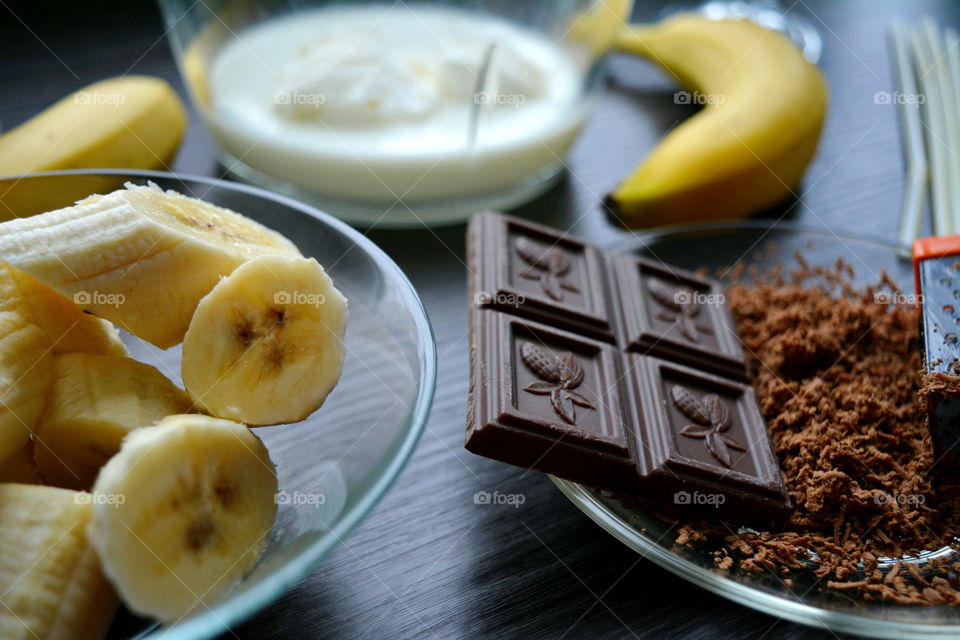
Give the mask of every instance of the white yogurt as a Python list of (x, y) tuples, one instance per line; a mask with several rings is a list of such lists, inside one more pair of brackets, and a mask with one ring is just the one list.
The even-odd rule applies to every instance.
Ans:
[[(422, 202), (462, 198), (509, 189), (536, 172), (561, 161), (585, 114), (581, 87), (583, 71), (559, 46), (507, 22), (477, 13), (419, 6), (414, 10), (402, 6), (342, 7), (302, 12), (269, 20), (241, 33), (215, 56), (207, 73), (211, 102), (206, 114), (212, 131), (227, 152), (260, 172), (324, 195), (345, 200)], [(486, 67), (485, 81), (478, 80)]]

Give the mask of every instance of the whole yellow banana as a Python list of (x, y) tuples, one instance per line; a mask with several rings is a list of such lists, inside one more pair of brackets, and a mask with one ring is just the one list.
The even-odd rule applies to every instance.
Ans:
[[(167, 169), (177, 150), (187, 125), (187, 112), (173, 88), (161, 78), (132, 75), (103, 80), (87, 86), (66, 97), (26, 122), (0, 136), (0, 177), (52, 170), (90, 168)], [(29, 216), (41, 212), (68, 206), (92, 193), (103, 193), (118, 188), (122, 182), (121, 178), (78, 176), (64, 176), (51, 188), (50, 178), (40, 187), (29, 179), (0, 179), (0, 220)]]
[(657, 25), (628, 27), (619, 34), (618, 49), (645, 57), (664, 67), (687, 89), (690, 103), (705, 105), (701, 111), (669, 133), (636, 170), (608, 196), (607, 204), (620, 223), (629, 227), (647, 227), (685, 222), (742, 217), (773, 205), (796, 190), (817, 146), (827, 106), (827, 85), (820, 71), (804, 59), (801, 52), (785, 37), (747, 20), (711, 20), (695, 14), (682, 14)]

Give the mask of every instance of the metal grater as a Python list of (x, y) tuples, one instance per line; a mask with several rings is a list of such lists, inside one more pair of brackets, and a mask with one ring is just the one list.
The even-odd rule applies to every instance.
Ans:
[(934, 464), (931, 471), (942, 478), (941, 472), (956, 468), (960, 463), (960, 393), (950, 387), (954, 380), (960, 386), (960, 235), (921, 238), (913, 244), (914, 276), (920, 315), (920, 336), (926, 373), (943, 374), (948, 377), (939, 380), (946, 384), (927, 388), (927, 405), (930, 431), (934, 450)]

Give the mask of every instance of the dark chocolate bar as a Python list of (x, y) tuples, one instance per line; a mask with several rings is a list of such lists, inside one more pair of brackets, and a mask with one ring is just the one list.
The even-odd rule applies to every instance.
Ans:
[(672, 507), (696, 511), (716, 517), (766, 518), (783, 516), (791, 505), (752, 388), (746, 384), (745, 362), (719, 282), (625, 254), (608, 259), (596, 248), (567, 234), (498, 214), (485, 213), (474, 216), (468, 230), (468, 252), (471, 269), (471, 383), (466, 448), (480, 455)]

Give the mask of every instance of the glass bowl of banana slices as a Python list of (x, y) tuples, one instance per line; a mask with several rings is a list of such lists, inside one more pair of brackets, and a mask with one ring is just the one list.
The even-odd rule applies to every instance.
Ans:
[(0, 393), (0, 603), (0, 627), (27, 637), (102, 638), (113, 623), (111, 637), (209, 638), (224, 632), (292, 587), (358, 524), (388, 490), (415, 448), (427, 417), (435, 384), (435, 342), (418, 294), (395, 263), (363, 235), (321, 211), (260, 189), (210, 178), (117, 170), (76, 170), (0, 178)]

